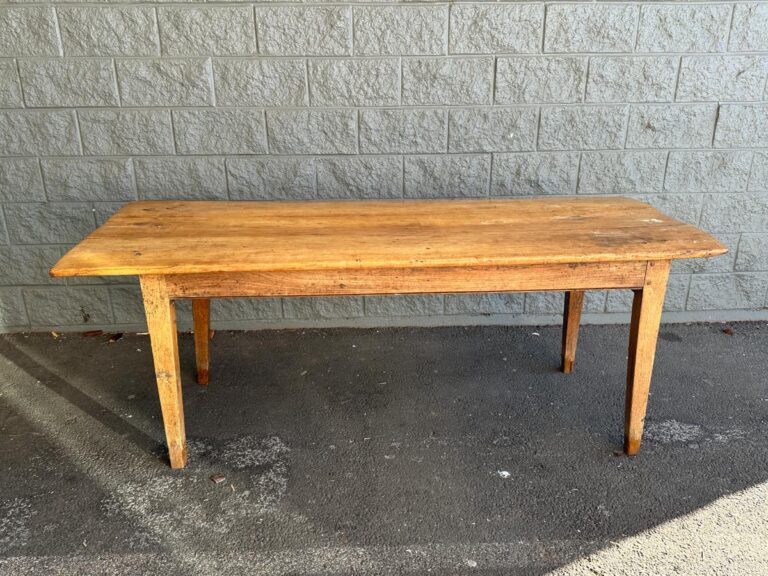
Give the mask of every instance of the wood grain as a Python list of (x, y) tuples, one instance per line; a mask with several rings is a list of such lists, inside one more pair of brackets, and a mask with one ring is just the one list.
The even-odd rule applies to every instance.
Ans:
[(643, 288), (634, 291), (630, 330), (625, 407), (625, 434), (624, 449), (629, 456), (639, 453), (656, 348), (657, 339), (671, 262), (665, 261), (649, 262)]
[(157, 276), (143, 276), (140, 280), (152, 350), (157, 384), (168, 448), (171, 468), (182, 468), (186, 465), (187, 455), (181, 384), (181, 377), (176, 328), (175, 306), (168, 294), (164, 279)]
[(563, 349), (563, 372), (572, 371), (585, 289), (631, 288), (635, 290), (630, 336), (625, 417), (625, 451), (635, 455), (639, 450), (664, 296), (672, 259), (711, 256), (726, 252), (725, 247), (706, 233), (668, 217), (644, 203), (621, 198), (569, 198), (455, 201), (303, 202), (137, 202), (129, 204), (69, 252), (51, 270), (53, 276), (140, 275), (166, 435), (172, 468), (182, 468), (187, 460), (174, 298), (192, 298), (198, 382), (207, 384), (209, 365), (209, 298), (247, 296), (312, 296), (565, 290)]
[(128, 204), (63, 257), (50, 272), (55, 276), (166, 274), (308, 270), (505, 266), (568, 263), (642, 261), (709, 256), (724, 253), (726, 248), (708, 234), (673, 219), (640, 202), (618, 197), (584, 198), (566, 197), (539, 199), (319, 202), (140, 201)]
[(562, 334), (562, 364), (561, 368), (564, 373), (571, 373), (574, 365), (578, 338), (580, 321), (585, 294), (584, 290), (570, 290), (565, 292), (563, 325)]
[(642, 286), (646, 268), (646, 262), (621, 262), (617, 263), (592, 263), (543, 265), (508, 267), (465, 267), (356, 270), (322, 270), (242, 273), (194, 274), (167, 275), (168, 290), (175, 298), (200, 298), (238, 296), (301, 296), (407, 294), (445, 292), (541, 291), (571, 289), (586, 289), (629, 288)]
[(209, 384), (209, 352), (210, 330), (210, 300), (197, 298), (192, 300), (192, 306), (194, 338), (196, 361), (196, 375), (198, 384), (205, 385)]

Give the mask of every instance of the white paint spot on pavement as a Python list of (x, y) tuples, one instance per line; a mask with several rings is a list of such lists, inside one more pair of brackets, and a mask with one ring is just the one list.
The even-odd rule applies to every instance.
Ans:
[[(114, 492), (102, 501), (102, 506), (109, 515), (140, 519), (140, 526), (130, 544), (133, 549), (141, 549), (152, 544), (162, 544), (163, 540), (178, 541), (192, 541), (202, 533), (227, 534), (237, 523), (252, 522), (255, 516), (273, 512), (287, 491), (288, 481), (288, 467), (284, 457), (290, 450), (278, 437), (259, 438), (252, 436), (245, 436), (219, 446), (193, 439), (187, 444), (194, 457), (188, 469), (190, 473), (184, 477), (163, 475), (119, 484)], [(211, 469), (227, 477), (239, 478), (243, 485), (241, 490), (221, 492), (212, 497), (209, 492)], [(183, 499), (184, 505), (172, 505), (173, 497)]]
[(23, 547), (27, 544), (30, 534), (28, 524), (34, 512), (28, 499), (24, 498), (14, 498), (6, 501), (0, 502), (0, 552), (4, 552), (13, 548)]
[(275, 463), (281, 460), (283, 455), (289, 452), (288, 447), (276, 436), (260, 439), (253, 436), (245, 436), (229, 443), (220, 450), (219, 457), (233, 468), (239, 470), (251, 467), (262, 466)]
[(726, 443), (733, 440), (740, 440), (746, 438), (747, 434), (744, 430), (736, 428), (732, 429), (726, 430), (724, 432), (718, 433), (713, 434), (712, 439), (715, 442)]
[(702, 429), (698, 425), (682, 423), (675, 420), (669, 420), (665, 421), (646, 424), (645, 437), (649, 441), (663, 444), (678, 442), (686, 443), (695, 441), (701, 438), (702, 434)]

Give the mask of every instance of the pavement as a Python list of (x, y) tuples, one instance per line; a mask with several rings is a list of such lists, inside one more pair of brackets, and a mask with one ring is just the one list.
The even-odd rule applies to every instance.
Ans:
[(0, 574), (339, 575), (383, 575), (768, 574), (768, 323), (737, 323), (727, 330), (720, 323), (662, 326), (642, 452), (632, 459), (621, 454), (627, 326), (583, 326), (573, 375), (559, 373), (559, 327), (499, 327), (348, 329), (217, 332), (212, 342), (211, 384), (195, 385), (191, 334), (180, 335), (189, 459), (188, 468), (174, 472), (168, 466), (147, 335), (126, 334), (112, 343), (108, 335), (22, 334), (0, 336)]

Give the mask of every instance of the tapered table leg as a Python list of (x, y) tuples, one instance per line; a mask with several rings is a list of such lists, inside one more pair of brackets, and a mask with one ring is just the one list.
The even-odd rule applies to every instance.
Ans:
[(561, 368), (564, 373), (571, 373), (574, 365), (579, 329), (580, 320), (583, 304), (585, 291), (566, 291), (565, 296), (562, 341), (562, 363)]
[(197, 380), (198, 384), (205, 385), (209, 384), (209, 351), (210, 329), (209, 325), (210, 309), (210, 299), (193, 299), (192, 304), (194, 331), (194, 336)]
[(643, 288), (634, 291), (630, 333), (625, 410), (625, 431), (624, 450), (629, 456), (639, 453), (641, 441), (659, 328), (670, 267), (670, 261), (650, 261), (648, 265)]
[(174, 302), (169, 298), (164, 278), (160, 276), (141, 276), (141, 286), (152, 350), (159, 395), (171, 466), (173, 468), (182, 468), (186, 465), (187, 455), (179, 360)]

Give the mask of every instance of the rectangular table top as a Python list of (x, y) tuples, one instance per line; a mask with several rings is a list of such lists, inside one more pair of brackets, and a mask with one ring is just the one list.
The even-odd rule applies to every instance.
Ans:
[(171, 274), (197, 273), (464, 266), (503, 266), (672, 259), (712, 256), (727, 252), (724, 246), (705, 232), (671, 218), (642, 202), (619, 197), (555, 197), (526, 199), (260, 202), (250, 201), (141, 201), (129, 203), (71, 250), (50, 271), (55, 276)]

